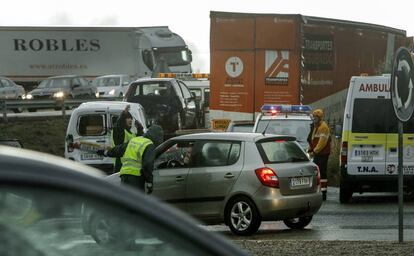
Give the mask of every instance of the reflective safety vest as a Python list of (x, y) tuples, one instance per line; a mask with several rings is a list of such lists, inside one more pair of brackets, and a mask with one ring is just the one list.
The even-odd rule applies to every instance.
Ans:
[[(129, 141), (133, 138), (136, 137), (134, 134), (125, 129), (124, 130), (124, 139), (123, 143), (125, 143)], [(111, 142), (113, 148), (115, 145), (113, 135), (113, 129), (111, 132)]]
[(310, 147), (314, 152), (315, 154), (322, 155), (329, 155), (331, 150), (331, 142), (330, 131), (329, 127), (325, 121), (321, 121), (320, 125), (318, 127), (314, 127), (314, 129), (312, 132)]
[(151, 140), (143, 137), (135, 137), (130, 140), (123, 156), (121, 159), (122, 167), (119, 174), (122, 175), (126, 174), (130, 175), (141, 176), (142, 162), (142, 157), (145, 150), (150, 144), (153, 144)]

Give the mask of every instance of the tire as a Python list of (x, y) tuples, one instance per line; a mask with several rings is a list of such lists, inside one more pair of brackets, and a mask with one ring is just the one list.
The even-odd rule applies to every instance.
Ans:
[(99, 245), (106, 246), (112, 246), (116, 244), (116, 236), (114, 236), (111, 232), (113, 228), (108, 219), (107, 219), (100, 215), (97, 215), (92, 218), (90, 225), (90, 233), (93, 238)]
[(261, 217), (254, 203), (249, 198), (242, 196), (243, 197), (238, 197), (232, 200), (227, 204), (225, 214), (225, 221), (228, 225), (232, 232), (237, 235), (250, 235), (256, 232), (259, 228), (261, 224)]
[[(12, 109), (13, 112), (16, 113), (21, 113), (25, 110), (24, 109), (23, 107), (19, 107), (19, 108)], [(21, 100), (23, 99), (19, 96), (18, 98), (17, 96), (17, 100)]]
[(313, 217), (314, 216), (304, 216), (306, 217), (302, 217), (291, 219), (289, 219), (283, 220), (284, 224), (288, 227), (292, 229), (302, 229), (306, 227), (311, 221)]
[(349, 203), (352, 197), (353, 192), (351, 187), (349, 185), (345, 185), (345, 184), (341, 182), (339, 190), (339, 200), (341, 204), (344, 204)]

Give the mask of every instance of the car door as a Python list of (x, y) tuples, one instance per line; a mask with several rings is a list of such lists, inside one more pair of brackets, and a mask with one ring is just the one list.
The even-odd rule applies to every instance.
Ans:
[(187, 210), (185, 194), (186, 196), (186, 186), (188, 177), (189, 167), (188, 162), (184, 162), (185, 153), (191, 148), (194, 143), (190, 141), (185, 141), (173, 140), (161, 149), (157, 150), (157, 156), (155, 160), (153, 175), (153, 182), (154, 186), (153, 195), (166, 202), (176, 207), (181, 210), (185, 211)]
[(196, 113), (197, 111), (195, 99), (192, 95), (189, 90), (183, 82), (179, 81), (177, 81), (179, 85), (183, 95), (185, 107), (185, 123), (186, 127), (190, 127), (194, 128), (196, 127), (192, 127), (196, 122)]
[(242, 149), (242, 143), (235, 141), (200, 140), (196, 142), (194, 150), (194, 162), (190, 169), (187, 185), (187, 205), (189, 213), (196, 217), (201, 219), (218, 218), (224, 207), (224, 200), (231, 190), (241, 171), (243, 163), (241, 155)]

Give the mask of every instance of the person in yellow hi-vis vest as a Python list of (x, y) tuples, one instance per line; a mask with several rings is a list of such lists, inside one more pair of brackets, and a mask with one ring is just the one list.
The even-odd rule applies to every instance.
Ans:
[[(130, 105), (127, 105), (118, 118), (115, 124), (111, 133), (111, 148), (121, 144), (126, 143), (131, 139), (137, 136), (141, 136), (143, 133), (143, 126), (136, 120), (135, 123), (137, 130), (137, 134), (134, 134), (131, 130), (132, 126), (133, 118), (129, 111), (130, 109)], [(115, 173), (120, 171), (122, 164), (120, 158), (115, 158), (114, 163), (113, 172)]]
[(321, 109), (317, 109), (312, 112), (313, 118), (313, 128), (309, 137), (310, 142), (308, 152), (313, 158), (313, 162), (319, 167), (321, 178), (321, 185), (322, 197), (325, 202), (327, 195), (327, 165), (331, 149), (331, 143), (330, 130), (328, 125), (323, 119), (323, 112)]
[(135, 187), (144, 192), (146, 187), (148, 194), (152, 193), (153, 187), (153, 177), (152, 173), (154, 168), (155, 152), (155, 148), (163, 142), (164, 133), (161, 127), (157, 125), (152, 125), (144, 135), (142, 136), (132, 138), (129, 142), (116, 146), (112, 149), (104, 151), (100, 150), (96, 153), (106, 156), (113, 157), (121, 157), (122, 166), (119, 173), (122, 183)]

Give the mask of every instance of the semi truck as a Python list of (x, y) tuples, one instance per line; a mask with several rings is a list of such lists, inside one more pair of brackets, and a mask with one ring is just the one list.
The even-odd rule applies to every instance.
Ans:
[(180, 36), (174, 33), (166, 26), (158, 26), (156, 27), (0, 27), (0, 74), (10, 78), (19, 84), (28, 85), (36, 85), (40, 81), (50, 76), (63, 75), (78, 75), (91, 79), (99, 76), (113, 74), (126, 74), (136, 78), (156, 76), (158, 72), (170, 72), (191, 73), (192, 54), (185, 42)]
[(310, 105), (332, 95), (340, 95), (325, 102), (326, 106), (337, 106), (335, 111), (328, 111), (332, 118), (343, 119), (343, 97), (348, 87), (350, 78), (361, 74), (374, 75), (391, 72), (394, 51), (401, 46), (407, 46), (409, 40), (404, 30), (373, 24), (301, 15), (279, 14), (260, 14), (217, 12), (210, 12), (211, 27), (210, 40), (211, 66), (210, 71), (211, 76), (210, 118), (214, 120), (254, 120), (264, 104), (305, 104)]

